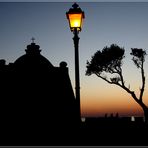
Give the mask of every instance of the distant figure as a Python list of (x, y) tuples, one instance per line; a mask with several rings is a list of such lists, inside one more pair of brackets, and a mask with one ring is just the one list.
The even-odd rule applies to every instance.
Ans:
[(113, 118), (113, 113), (112, 114), (111, 112), (110, 117)]
[(105, 114), (105, 118), (107, 118), (108, 114), (106, 112)]
[(119, 114), (117, 112), (115, 117), (118, 118), (119, 116)]

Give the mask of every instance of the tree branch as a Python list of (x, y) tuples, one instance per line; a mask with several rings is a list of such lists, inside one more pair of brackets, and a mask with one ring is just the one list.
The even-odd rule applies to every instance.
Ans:
[(125, 86), (124, 83), (125, 83), (124, 80), (122, 73), (122, 69), (120, 67), (120, 70), (119, 75), (121, 79), (121, 83), (123, 87)]
[(144, 61), (142, 58), (141, 70), (142, 84), (142, 86), (140, 90), (140, 94), (139, 99), (141, 103), (142, 101), (142, 99), (144, 91), (145, 86), (145, 82), (144, 69), (143, 67)]
[(136, 96), (134, 92), (135, 91), (132, 91), (124, 85), (124, 80), (122, 74), (122, 70), (120, 74), (119, 74), (121, 78), (121, 84), (119, 83), (114, 82), (110, 81), (96, 73), (95, 72), (96, 75), (110, 84), (114, 84), (120, 87), (129, 93), (138, 104), (142, 104), (141, 103)]
[(102, 76), (96, 73), (95, 72), (96, 75), (110, 84), (117, 84), (113, 82), (108, 80)]
[[(112, 68), (108, 68), (108, 69), (111, 74), (118, 74), (118, 70), (117, 69), (113, 70)], [(116, 71), (115, 72), (115, 70), (116, 70)]]
[[(121, 85), (120, 83), (116, 83), (108, 80), (105, 78), (101, 76), (96, 73), (96, 75), (110, 84), (114, 84), (120, 87), (130, 94), (135, 101), (140, 105), (143, 107), (141, 108), (147, 108), (147, 106), (142, 102), (142, 98), (141, 100), (137, 98), (137, 97), (134, 91), (131, 91), (130, 88), (127, 88), (124, 83), (123, 74), (122, 76), (122, 71), (121, 69), (120, 73), (118, 73), (121, 79)], [(144, 81), (142, 88), (144, 89), (141, 89), (141, 99), (144, 91), (145, 83), (144, 70), (142, 70), (142, 77), (143, 83)]]
[(116, 84), (119, 86), (129, 93), (138, 104), (140, 104), (140, 102), (136, 96), (135, 92), (130, 90), (130, 89), (125, 86), (126, 85)]

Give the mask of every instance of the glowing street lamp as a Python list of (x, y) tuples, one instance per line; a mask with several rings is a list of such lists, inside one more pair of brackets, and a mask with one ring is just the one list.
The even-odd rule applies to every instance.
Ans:
[(72, 32), (75, 30), (80, 31), (81, 31), (82, 27), (83, 20), (85, 16), (84, 17), (84, 13), (78, 5), (78, 4), (75, 3), (71, 6), (74, 8), (70, 8), (68, 12), (66, 12), (67, 19), (69, 20), (69, 25)]
[(79, 39), (78, 34), (81, 31), (82, 27), (83, 19), (85, 18), (84, 13), (81, 9), (78, 4), (75, 3), (71, 6), (74, 8), (70, 8), (68, 12), (66, 12), (66, 15), (69, 22), (70, 30), (73, 32), (74, 36), (73, 38), (75, 50), (75, 90), (76, 100), (78, 108), (78, 113), (80, 121), (81, 121), (81, 117), (80, 100), (80, 87), (79, 70), (79, 57), (78, 46), (80, 37)]

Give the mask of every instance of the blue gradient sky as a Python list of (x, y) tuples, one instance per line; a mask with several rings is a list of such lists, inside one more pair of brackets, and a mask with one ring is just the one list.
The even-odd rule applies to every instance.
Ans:
[[(81, 91), (81, 106), (82, 116), (101, 116), (107, 113), (114, 113), (118, 112), (121, 116), (128, 115), (141, 115), (143, 114), (141, 109), (124, 90), (116, 86), (112, 86), (108, 84), (94, 75), (90, 76), (85, 76), (86, 66), (86, 61), (91, 59), (91, 57), (97, 50), (101, 50), (105, 46), (109, 46), (113, 43), (125, 48), (126, 57), (124, 60), (123, 70), (127, 87), (130, 83), (131, 89), (138, 91), (141, 83), (140, 71), (132, 63), (130, 54), (130, 48), (142, 48), (148, 51), (148, 3), (138, 3), (134, 2), (130, 3), (96, 2), (98, 3), (88, 2), (82, 2), (82, 1), (77, 4), (84, 10), (86, 16), (82, 30), (79, 35), (80, 37), (80, 50), (79, 48), (80, 56), (80, 69)], [(74, 64), (74, 48), (72, 39), (73, 35), (70, 31), (65, 14), (69, 9), (73, 3), (69, 2), (62, 2), (55, 3), (51, 2), (47, 3), (6, 3), (0, 2), (0, 59), (6, 59), (7, 63), (12, 62), (25, 53), (26, 46), (31, 43), (31, 38), (34, 37), (36, 38), (35, 42), (40, 45), (42, 50), (41, 54), (47, 58), (55, 66), (59, 66), (60, 61), (65, 61), (68, 63), (70, 78), (74, 89), (75, 85)], [(144, 98), (148, 105), (148, 84), (146, 84), (146, 85)], [(148, 57), (146, 57), (145, 67), (146, 77), (148, 74)], [(147, 78), (145, 83), (148, 83)]]

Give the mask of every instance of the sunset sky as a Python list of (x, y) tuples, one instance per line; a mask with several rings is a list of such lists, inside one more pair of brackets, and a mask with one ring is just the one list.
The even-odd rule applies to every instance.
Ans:
[[(120, 116), (136, 116), (143, 115), (142, 110), (132, 98), (132, 97), (122, 89), (115, 85), (111, 85), (94, 75), (88, 76), (85, 75), (86, 67), (86, 61), (91, 59), (91, 56), (98, 50), (102, 50), (105, 46), (109, 46), (113, 43), (125, 48), (125, 57), (123, 65), (123, 71), (127, 87), (130, 84), (131, 89), (136, 91), (137, 96), (141, 85), (141, 77), (140, 72), (133, 63), (131, 59), (130, 52), (131, 48), (143, 48), (148, 52), (148, 2), (137, 2), (133, 0), (130, 2), (121, 2), (120, 0), (112, 2), (108, 0), (108, 2), (94, 2), (80, 0), (82, 1), (76, 1), (85, 13), (85, 18), (82, 30), (79, 34), (80, 39), (79, 48), (80, 70), (81, 100), (81, 110), (82, 116), (104, 116), (106, 112), (109, 114), (118, 112)], [(9, 1), (10, 2), (5, 3), (1, 0), (0, 7), (0, 59), (6, 59), (6, 64), (13, 62), (19, 57), (25, 53), (26, 46), (31, 43), (31, 38), (35, 37), (35, 42), (39, 45), (42, 50), (41, 54), (47, 58), (54, 66), (59, 66), (60, 61), (66, 61), (68, 64), (70, 78), (72, 83), (73, 89), (75, 92), (75, 81), (74, 54), (73, 35), (69, 28), (67, 19), (65, 14), (73, 4), (73, 1), (65, 2), (59, 0), (56, 2), (47, 1), (38, 3), (38, 1), (29, 3), (25, 2), (18, 3)], [(144, 101), (148, 106), (148, 57), (147, 55), (145, 63), (146, 86), (144, 94)]]

